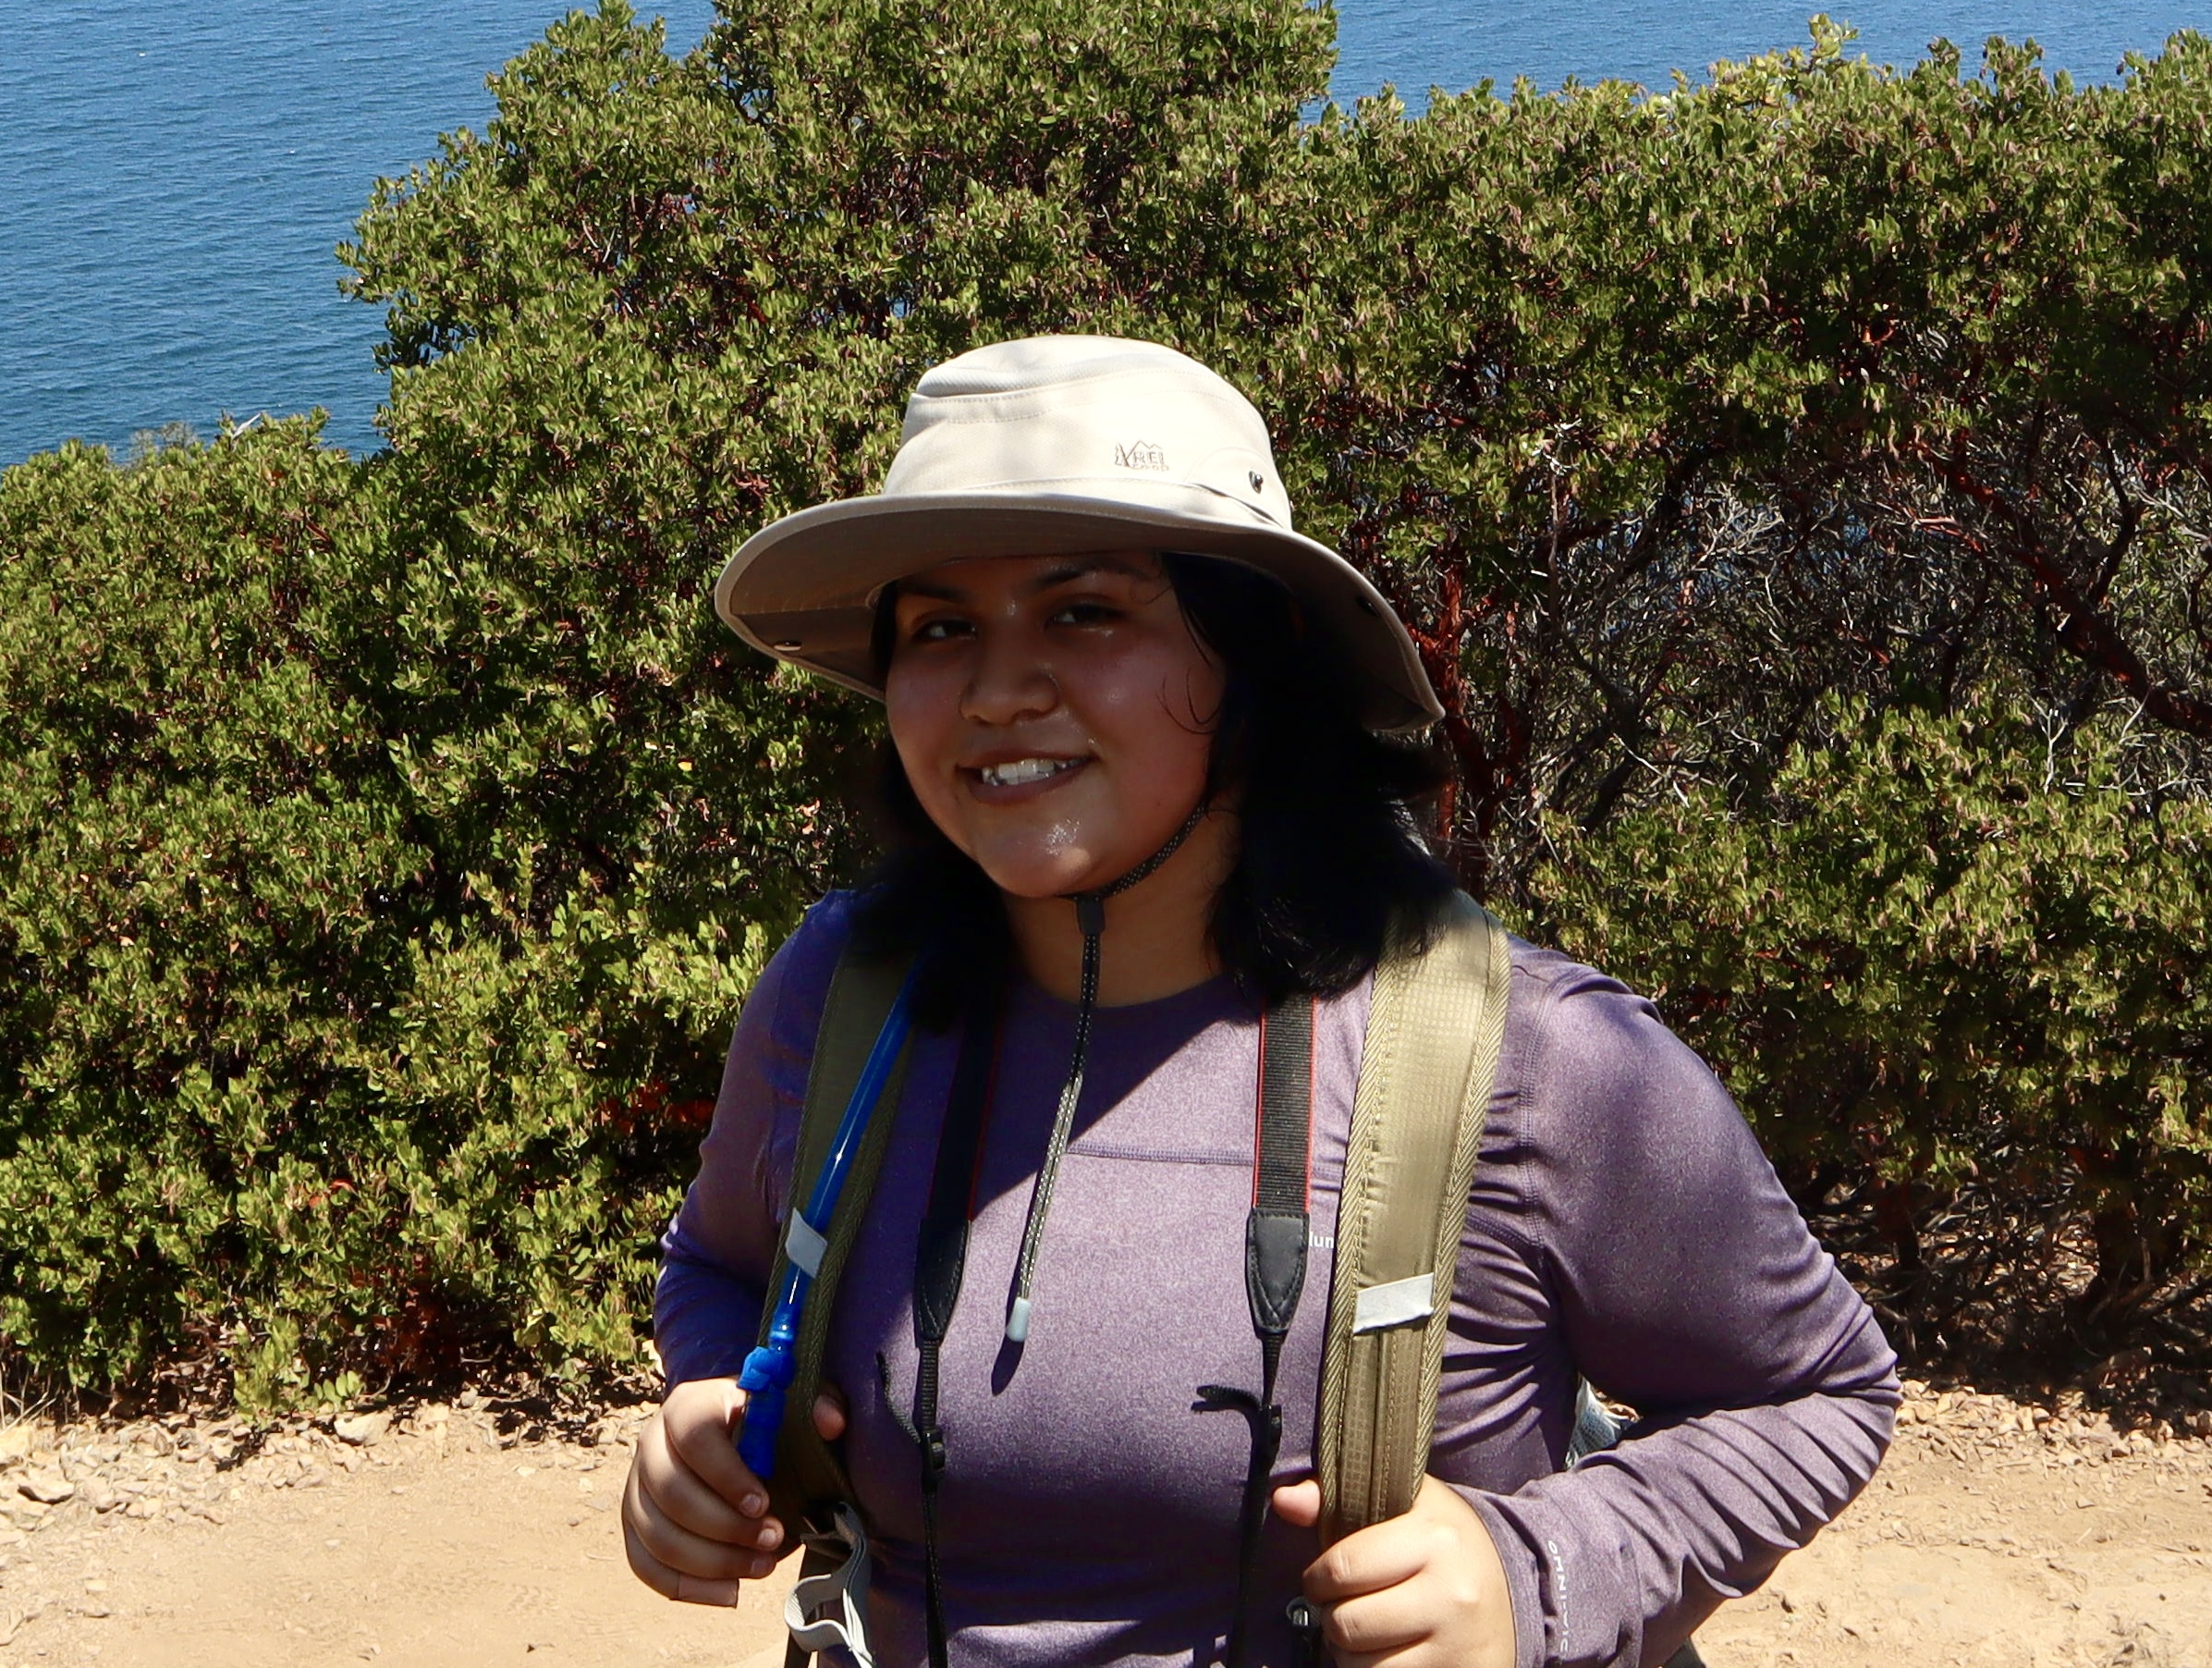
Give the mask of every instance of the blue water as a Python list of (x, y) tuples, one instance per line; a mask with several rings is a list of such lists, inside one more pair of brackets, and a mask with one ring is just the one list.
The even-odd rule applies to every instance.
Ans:
[[(483, 125), (492, 109), (483, 79), (557, 16), (557, 0), (5, 0), (0, 27), (0, 465), (76, 436), (120, 447), (136, 432), (177, 420), (211, 435), (222, 416), (328, 409), (328, 439), (356, 450), (377, 445), (372, 420), (384, 386), (372, 360), (381, 313), (340, 297), (332, 246), (348, 235), (373, 182), (433, 154), (439, 131)], [(1610, 7), (1553, 0), (1340, 0), (1337, 96), (1345, 102), (1392, 82), (1416, 109), (1431, 88), (1616, 76), (1663, 87), (1670, 71), (1805, 41), (1805, 18), (1822, 0), (1621, 0)], [(1988, 33), (2039, 40), (2050, 62), (2085, 80), (2110, 80), (2124, 51), (2155, 51), (2171, 31), (2209, 18), (2179, 0), (1865, 0), (1835, 4), (1861, 27), (1860, 48), (1880, 61), (1912, 62), (1937, 34), (1974, 51)], [(674, 49), (694, 45), (712, 17), (711, 0), (644, 0), (639, 10), (666, 15)]]

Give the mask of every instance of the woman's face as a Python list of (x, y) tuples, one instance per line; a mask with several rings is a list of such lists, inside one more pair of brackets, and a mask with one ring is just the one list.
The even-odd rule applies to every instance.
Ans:
[(1024, 557), (950, 561), (900, 583), (885, 694), (892, 739), (920, 803), (938, 828), (1005, 891), (1024, 898), (1051, 897), (1106, 884), (1141, 864), (1173, 836), (1204, 795), (1212, 734), (1224, 690), (1222, 668), (1196, 639), (1155, 555), (1122, 550), (1069, 557)]

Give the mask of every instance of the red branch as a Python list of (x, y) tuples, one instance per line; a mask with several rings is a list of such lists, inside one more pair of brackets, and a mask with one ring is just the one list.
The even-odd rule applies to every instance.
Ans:
[[(2005, 525), (2011, 536), (1999, 542), (1998, 553), (2025, 571), (2040, 594), (2059, 611), (2058, 639), (2071, 653), (2108, 672), (2155, 719), (2196, 736), (2212, 739), (2212, 702), (2158, 681), (2118, 629), (2080, 589), (2060, 561), (2046, 549), (2032, 522), (1999, 490), (1976, 477), (1965, 465), (1962, 443), (1945, 455), (1918, 441), (1913, 451), (1946, 482)], [(1951, 533), (1982, 556), (1989, 555), (1989, 546), (1955, 523)]]

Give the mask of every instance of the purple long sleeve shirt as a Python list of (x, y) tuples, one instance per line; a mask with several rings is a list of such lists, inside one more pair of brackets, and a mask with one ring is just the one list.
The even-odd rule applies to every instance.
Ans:
[[(1644, 1000), (1592, 969), (1516, 939), (1505, 1037), (1460, 1251), (1430, 1469), (1472, 1502), (1497, 1545), (1510, 1588), (1519, 1663), (1578, 1668), (1660, 1662), (1720, 1601), (1752, 1589), (1857, 1494), (1887, 1448), (1898, 1398), (1893, 1356), (1870, 1313), (1813, 1239), (1722, 1086)], [(1168, 999), (1098, 1013), (1088, 1077), (1038, 1265), (1032, 1331), (1018, 1356), (1001, 1347), (1004, 1317), (1026, 1208), (1069, 1053), (1074, 1010), (1027, 984), (1015, 987), (1002, 1031), (961, 1302), (944, 1346), (940, 1408), (950, 1455), (939, 1499), (947, 1608), (956, 1664), (1015, 1667), (1216, 1662), (1236, 1606), (1239, 1502), (1249, 1451), (1244, 1419), (1192, 1408), (1199, 1384), (1258, 1385), (1242, 1271), (1258, 1059), (1256, 1016), (1221, 979)], [(818, 905), (765, 971), (738, 1025), (700, 1172), (665, 1239), (655, 1331), (670, 1382), (735, 1373), (752, 1342), (781, 1231), (811, 1052), (830, 975), (849, 930), (849, 897)], [(923, 1662), (920, 1458), (883, 1393), (879, 1355), (899, 1411), (910, 1405), (917, 1366), (910, 1310), (915, 1247), (958, 1039), (920, 1033), (876, 1192), (837, 1298), (826, 1366), (851, 1403), (847, 1457), (877, 1561), (871, 1620), (879, 1661), (894, 1668)], [(1283, 1355), (1280, 1482), (1309, 1473), (1337, 1201), (1370, 993), (1364, 981), (1315, 1015), (1313, 1274)], [(1270, 1668), (1296, 1660), (1283, 1607), (1319, 1546), (1313, 1532), (1270, 1521), (1253, 1636)], [(1562, 1471), (1581, 1376), (1643, 1416), (1620, 1447)]]

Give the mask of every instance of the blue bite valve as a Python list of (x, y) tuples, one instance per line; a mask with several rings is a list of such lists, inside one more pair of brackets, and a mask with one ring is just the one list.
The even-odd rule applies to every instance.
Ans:
[(766, 1481), (774, 1473), (777, 1441), (788, 1390), (795, 1372), (795, 1361), (788, 1343), (779, 1340), (754, 1348), (748, 1355), (737, 1382), (749, 1397), (737, 1445), (739, 1457), (757, 1478)]

